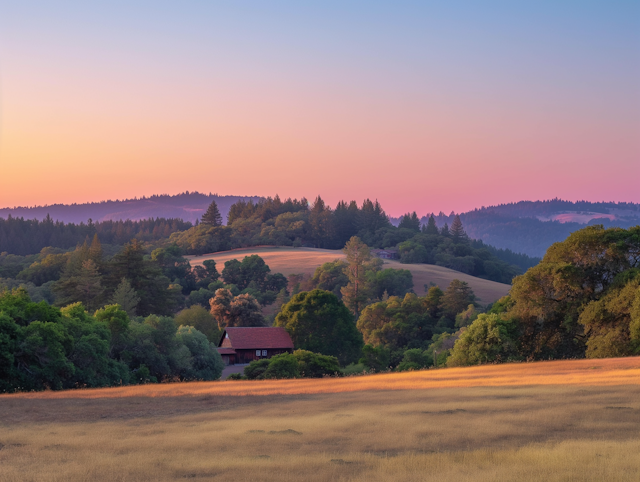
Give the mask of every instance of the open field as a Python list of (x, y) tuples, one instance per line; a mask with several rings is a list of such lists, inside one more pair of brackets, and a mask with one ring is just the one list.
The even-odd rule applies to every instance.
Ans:
[[(218, 271), (222, 270), (225, 262), (231, 259), (240, 259), (252, 254), (259, 254), (274, 272), (279, 272), (285, 275), (306, 273), (312, 275), (317, 267), (326, 262), (344, 258), (343, 251), (312, 248), (266, 247), (256, 247), (215, 253), (199, 256), (187, 256), (192, 265), (197, 265), (208, 259), (215, 260), (218, 266)], [(508, 293), (510, 285), (482, 279), (439, 266), (422, 264), (404, 264), (394, 260), (385, 260), (384, 268), (407, 269), (412, 272), (414, 283), (414, 291), (421, 295), (425, 293), (424, 284), (434, 283), (445, 289), (453, 279), (458, 279), (469, 284), (480, 301), (486, 304), (491, 303)]]
[(0, 480), (215, 480), (296, 481), (300, 480), (405, 481), (421, 480), (502, 481), (546, 480), (553, 481), (640, 480), (640, 358), (548, 362), (434, 370), (341, 379), (191, 383), (74, 391), (0, 395)]

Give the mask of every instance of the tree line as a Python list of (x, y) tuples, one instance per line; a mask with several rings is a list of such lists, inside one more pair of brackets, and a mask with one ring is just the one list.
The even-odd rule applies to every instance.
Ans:
[(565, 241), (551, 245), (540, 264), (515, 279), (509, 295), (498, 301), (488, 314), (479, 316), (467, 329), (459, 333), (447, 364), (452, 366), (514, 360), (532, 360), (574, 358), (598, 358), (636, 355), (640, 353), (640, 226), (628, 229), (591, 226), (571, 234)]
[(214, 380), (220, 377), (224, 363), (214, 346), (201, 332), (190, 326), (177, 326), (172, 318), (153, 315), (134, 321), (117, 305), (109, 305), (96, 311), (94, 315), (89, 314), (81, 303), (75, 303), (60, 309), (43, 302), (32, 302), (25, 290), (0, 293), (0, 388), (1, 392), (111, 386), (154, 382), (164, 380)]
[(319, 196), (310, 206), (306, 199), (287, 199), (283, 201), (278, 196), (262, 200), (256, 203), (240, 201), (231, 206), (226, 227), (222, 224), (214, 202), (210, 207), (210, 211), (204, 215), (200, 224), (185, 231), (172, 234), (169, 240), (179, 246), (188, 254), (201, 254), (257, 245), (292, 246), (303, 246), (334, 249), (340, 249), (355, 235), (370, 247), (399, 249), (402, 262), (436, 264), (480, 277), (506, 283), (536, 262), (525, 255), (518, 255), (507, 250), (498, 250), (468, 238), (464, 232), (459, 216), (454, 221), (451, 233), (448, 225), (438, 229), (432, 216), (426, 224), (422, 224), (415, 212), (403, 216), (398, 227), (393, 226), (379, 203), (366, 199), (360, 206), (354, 201), (347, 203), (341, 200), (333, 210)]
[(125, 220), (93, 222), (74, 224), (55, 221), (48, 215), (41, 221), (34, 219), (26, 219), (9, 215), (6, 219), (0, 218), (0, 251), (22, 256), (35, 254), (48, 247), (66, 249), (72, 248), (97, 234), (102, 243), (121, 246), (134, 239), (144, 242), (158, 241), (169, 237), (172, 233), (185, 230), (191, 227), (191, 223), (185, 222), (180, 219), (171, 219), (159, 218), (136, 221)]

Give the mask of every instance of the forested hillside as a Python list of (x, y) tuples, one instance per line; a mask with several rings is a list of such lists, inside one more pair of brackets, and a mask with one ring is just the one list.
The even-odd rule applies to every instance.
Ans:
[[(512, 256), (519, 253), (535, 258), (541, 257), (548, 247), (587, 225), (601, 224), (607, 227), (619, 227), (626, 228), (640, 224), (640, 205), (632, 203), (591, 202), (583, 201), (573, 202), (555, 199), (544, 201), (526, 201), (479, 208), (459, 215), (469, 238), (483, 242), (485, 246), (510, 251), (503, 253), (494, 253), (504, 261), (526, 269), (534, 264), (527, 259)], [(0, 220), (9, 216), (16, 218), (45, 220), (48, 216), (54, 221), (77, 224), (81, 223), (126, 220), (143, 220), (151, 218), (179, 219), (194, 224), (202, 218), (211, 202), (215, 201), (223, 224), (230, 224), (237, 219), (250, 217), (238, 206), (247, 204), (258, 205), (262, 198), (255, 196), (222, 196), (192, 192), (186, 192), (175, 196), (161, 195), (118, 201), (106, 201), (98, 203), (28, 207), (0, 208)], [(452, 224), (456, 213), (444, 214), (433, 214), (439, 229)], [(345, 230), (335, 241), (320, 247), (342, 247), (337, 240), (346, 241)], [(393, 239), (380, 239), (376, 246), (390, 247), (396, 244)], [(276, 217), (265, 211), (259, 215), (265, 221)], [(419, 218), (419, 224), (426, 225), (431, 214)], [(389, 218), (391, 225), (398, 226), (402, 218)], [(234, 204), (236, 211), (226, 218)], [(285, 212), (296, 213), (297, 207)], [(343, 222), (336, 223), (339, 230)], [(344, 208), (350, 207), (345, 203)]]
[(156, 242), (164, 238), (168, 238), (172, 233), (190, 228), (192, 224), (181, 219), (169, 219), (159, 218), (136, 221), (126, 220), (81, 223), (77, 224), (54, 221), (48, 215), (41, 221), (34, 219), (14, 218), (10, 216), (6, 219), (0, 218), (0, 253), (4, 252), (14, 255), (30, 255), (38, 253), (44, 248), (54, 248), (67, 249), (72, 248), (97, 235), (103, 244), (116, 245), (120, 246), (134, 239), (147, 242)]
[[(566, 239), (571, 233), (583, 228), (587, 225), (601, 224), (607, 227), (629, 228), (640, 224), (640, 205), (632, 203), (609, 203), (605, 202), (595, 203), (584, 201), (573, 202), (554, 199), (546, 201), (527, 201), (480, 208), (459, 215), (470, 238), (483, 241), (485, 244), (534, 257), (541, 257), (552, 244)], [(434, 216), (438, 227), (442, 228), (445, 224), (451, 225), (455, 217), (454, 213), (446, 215), (442, 212)], [(423, 224), (427, 223), (429, 214), (420, 219)], [(392, 222), (397, 226), (401, 219), (396, 217)]]
[(373, 248), (390, 248), (397, 251), (401, 262), (434, 264), (502, 283), (510, 283), (513, 277), (536, 264), (537, 260), (508, 251), (485, 246), (483, 242), (470, 240), (459, 219), (453, 221), (451, 232), (447, 225), (438, 230), (432, 217), (431, 223), (422, 226), (415, 212), (404, 216), (398, 227), (392, 225), (380, 204), (367, 199), (360, 206), (354, 201), (348, 202), (340, 201), (334, 210), (319, 197), (310, 205), (306, 199), (288, 199), (283, 201), (278, 196), (262, 200), (257, 203), (240, 201), (231, 207), (226, 227), (219, 222), (204, 222), (188, 230), (171, 234), (170, 241), (178, 245), (187, 254), (204, 254), (236, 248), (262, 245), (285, 246), (301, 246), (336, 249), (341, 249), (351, 237), (358, 236), (364, 243)]
[(92, 203), (74, 204), (57, 204), (44, 206), (24, 207), (10, 207), (0, 208), (0, 218), (6, 218), (10, 215), (14, 217), (43, 220), (48, 216), (55, 221), (60, 221), (66, 223), (87, 223), (91, 218), (94, 222), (110, 220), (141, 220), (151, 218), (177, 218), (194, 224), (204, 213), (212, 201), (216, 201), (224, 220), (231, 205), (240, 200), (257, 202), (260, 198), (255, 196), (220, 196), (216, 194), (203, 194), (196, 192), (186, 192), (176, 195), (161, 195), (123, 200), (110, 200)]

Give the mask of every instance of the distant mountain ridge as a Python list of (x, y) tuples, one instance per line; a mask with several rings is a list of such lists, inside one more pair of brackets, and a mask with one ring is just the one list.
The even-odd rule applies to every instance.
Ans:
[[(526, 201), (479, 208), (459, 215), (470, 238), (482, 240), (485, 244), (540, 258), (551, 244), (564, 240), (572, 233), (590, 224), (602, 224), (606, 227), (618, 227), (627, 228), (640, 224), (640, 203), (595, 202), (581, 201), (575, 202), (554, 199), (543, 201)], [(94, 221), (140, 220), (151, 218), (178, 218), (193, 223), (201, 217), (211, 202), (215, 200), (225, 223), (230, 206), (239, 200), (256, 202), (263, 198), (256, 196), (220, 196), (216, 194), (204, 194), (197, 192), (187, 192), (176, 195), (160, 195), (131, 199), (67, 205), (63, 204), (31, 207), (0, 208), (0, 219), (9, 216), (43, 220), (48, 214), (54, 220), (66, 223), (86, 223), (90, 218)], [(446, 223), (450, 226), (455, 216), (453, 212), (447, 215), (442, 212), (434, 215), (439, 228)], [(401, 218), (390, 218), (391, 222), (397, 226)], [(421, 217), (421, 223), (426, 225), (429, 215)]]
[[(562, 222), (577, 222), (581, 224), (587, 224), (591, 219), (606, 218), (610, 220), (618, 220), (623, 222), (627, 220), (640, 220), (640, 204), (634, 203), (596, 202), (580, 201), (574, 202), (557, 199), (538, 201), (520, 201), (516, 203), (501, 204), (496, 206), (484, 207), (474, 210), (474, 212), (492, 212), (503, 216), (520, 217), (535, 217), (543, 221), (554, 220)], [(584, 220), (585, 214), (591, 218)], [(563, 219), (563, 215), (568, 216)]]
[[(640, 203), (591, 202), (585, 201), (572, 202), (559, 199), (543, 201), (526, 201), (479, 208), (468, 212), (459, 214), (466, 232), (471, 238), (481, 240), (486, 244), (535, 257), (542, 257), (551, 244), (564, 240), (573, 232), (583, 228), (588, 225), (601, 224), (607, 227), (616, 227), (627, 228), (640, 224)], [(442, 213), (434, 214), (437, 226), (442, 227), (446, 222), (450, 227), (455, 216), (453, 212), (448, 215)], [(421, 223), (426, 224), (430, 215), (421, 218)], [(392, 223), (398, 225), (400, 218), (391, 218)]]
[(94, 221), (123, 220), (129, 219), (134, 221), (151, 218), (179, 218), (193, 223), (202, 216), (212, 201), (216, 201), (224, 222), (231, 205), (240, 200), (247, 201), (251, 200), (255, 202), (262, 198), (255, 196), (220, 196), (216, 194), (205, 194), (189, 191), (176, 195), (155, 195), (148, 197), (120, 200), (78, 204), (58, 204), (42, 206), (28, 207), (0, 208), (0, 217), (5, 218), (9, 216), (43, 220), (49, 215), (55, 221), (60, 221), (66, 223), (86, 223), (90, 218)]

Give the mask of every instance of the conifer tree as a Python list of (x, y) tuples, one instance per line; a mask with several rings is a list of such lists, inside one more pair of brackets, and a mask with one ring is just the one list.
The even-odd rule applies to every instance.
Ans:
[(450, 235), (449, 228), (447, 223), (446, 222), (440, 232), (441, 235), (445, 237), (450, 237)]
[(212, 201), (208, 208), (206, 212), (202, 217), (201, 224), (205, 224), (213, 226), (222, 226), (222, 217), (215, 201)]
[(428, 221), (427, 225), (424, 231), (425, 234), (436, 235), (440, 234), (439, 233), (434, 216), (431, 214)]
[(89, 248), (89, 259), (93, 260), (99, 268), (102, 264), (103, 258), (103, 251), (97, 233), (95, 233), (92, 242)]
[(116, 289), (110, 303), (119, 305), (121, 309), (127, 313), (129, 317), (135, 316), (137, 306), (140, 301), (140, 299), (128, 279), (122, 278), (121, 282)]
[(311, 228), (311, 234), (317, 247), (326, 248), (331, 242), (335, 232), (334, 220), (332, 210), (326, 205), (319, 195), (315, 201), (309, 212), (309, 224)]
[(410, 214), (408, 213), (403, 216), (399, 224), (398, 228), (403, 228), (410, 229), (414, 231), (420, 231), (420, 221), (415, 211)]
[(75, 300), (82, 302), (88, 311), (92, 312), (99, 307), (104, 290), (101, 284), (101, 277), (96, 264), (91, 258), (82, 263), (81, 271), (76, 279), (75, 296)]
[(454, 242), (457, 243), (465, 239), (466, 235), (461, 221), (459, 215), (456, 214), (450, 230), (450, 233), (452, 237)]

